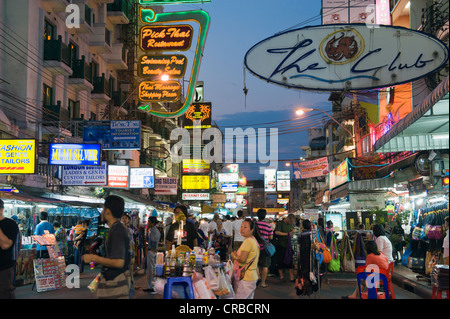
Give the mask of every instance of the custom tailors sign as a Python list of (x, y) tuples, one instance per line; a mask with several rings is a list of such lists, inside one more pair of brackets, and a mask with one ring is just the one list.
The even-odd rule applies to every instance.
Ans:
[(410, 82), (423, 77), (442, 68), (448, 60), (448, 49), (444, 43), (428, 34), (400, 27), (381, 25), (370, 28), (365, 24), (336, 24), (307, 27), (277, 34), (260, 42), (254, 46), (246, 53), (244, 61), (245, 66), (252, 74), (269, 82), (287, 87), (300, 89), (332, 91), (373, 89)]

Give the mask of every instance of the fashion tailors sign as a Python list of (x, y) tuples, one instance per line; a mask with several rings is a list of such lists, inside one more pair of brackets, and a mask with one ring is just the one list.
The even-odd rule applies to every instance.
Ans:
[(277, 34), (258, 43), (247, 52), (244, 60), (245, 66), (252, 74), (269, 82), (292, 88), (332, 91), (373, 89), (405, 83), (421, 78), (444, 67), (448, 59), (448, 48), (440, 40), (421, 32), (399, 27), (380, 25), (370, 28), (365, 24), (335, 24), (315, 26), (292, 30)]

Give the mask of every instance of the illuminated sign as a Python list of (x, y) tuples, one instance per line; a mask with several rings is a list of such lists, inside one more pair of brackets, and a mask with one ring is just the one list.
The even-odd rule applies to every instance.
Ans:
[(185, 114), (184, 123), (184, 128), (187, 129), (201, 128), (202, 129), (211, 127), (211, 102), (207, 103), (195, 103), (191, 105)]
[(239, 171), (239, 164), (230, 164), (226, 166), (229, 168), (230, 173), (238, 173)]
[(277, 171), (277, 191), (290, 191), (290, 171)]
[(139, 77), (159, 77), (164, 74), (169, 75), (170, 78), (182, 78), (185, 74), (187, 62), (187, 58), (182, 55), (144, 55), (140, 57), (138, 67)]
[(49, 151), (49, 165), (81, 165), (86, 166), (91, 165), (95, 165), (97, 166), (101, 164), (101, 144), (61, 144), (51, 143)]
[(448, 60), (448, 49), (444, 43), (428, 34), (398, 26), (377, 25), (377, 28), (368, 28), (366, 24), (328, 25), (312, 26), (279, 33), (260, 42), (251, 48), (246, 54), (244, 61), (245, 67), (254, 75), (268, 82), (291, 88), (328, 91), (361, 90), (380, 88), (397, 85), (417, 80), (444, 67)]
[(193, 35), (193, 28), (189, 25), (173, 25), (171, 26), (145, 26), (141, 28), (140, 37), (140, 43), (142, 51), (184, 51), (190, 48)]
[(305, 179), (314, 177), (323, 176), (328, 174), (328, 157), (325, 157), (314, 160), (293, 163), (293, 173), (295, 179)]
[(236, 194), (243, 195), (247, 194), (248, 192), (248, 187), (238, 187), (238, 189), (236, 193)]
[(144, 81), (140, 83), (138, 96), (141, 101), (150, 102), (174, 102), (178, 100), (181, 94), (181, 86), (179, 82), (175, 81)]
[(210, 16), (206, 11), (200, 10), (181, 12), (167, 12), (157, 13), (150, 8), (144, 8), (140, 7), (140, 18), (143, 23), (171, 23), (191, 21), (197, 23), (199, 27), (197, 43), (191, 74), (189, 81), (189, 85), (186, 91), (184, 103), (179, 109), (173, 112), (169, 111), (170, 112), (152, 110), (149, 104), (143, 106), (139, 106), (138, 109), (142, 111), (147, 112), (155, 116), (167, 118), (176, 118), (184, 114), (191, 104), (194, 98), (197, 79), (199, 72), (202, 57), (210, 22)]
[(265, 191), (268, 192), (276, 192), (276, 170), (274, 169), (265, 169), (264, 174), (264, 179)]
[(139, 3), (142, 5), (154, 6), (155, 5), (173, 5), (182, 4), (201, 3), (208, 3), (212, 1), (210, 0), (139, 0)]
[(221, 187), (222, 192), (237, 192), (238, 190), (238, 184), (236, 183), (232, 183), (228, 184), (222, 184)]
[(182, 177), (182, 188), (185, 189), (210, 189), (210, 176), (200, 175), (185, 176), (187, 175), (183, 176)]
[(332, 189), (345, 183), (349, 181), (349, 172), (348, 159), (345, 160), (345, 161), (340, 164), (329, 173), (329, 188)]
[(218, 179), (219, 183), (228, 183), (226, 182), (234, 183), (238, 183), (239, 179), (239, 174), (237, 173), (219, 173), (218, 175)]
[(184, 159), (182, 162), (182, 167), (183, 173), (209, 173), (210, 169), (210, 163), (208, 160), (192, 159)]
[(0, 174), (35, 174), (36, 154), (36, 141), (33, 139), (0, 139)]
[(128, 188), (129, 180), (129, 166), (112, 165), (108, 165), (108, 183), (107, 187), (124, 188)]
[(129, 184), (129, 188), (154, 188), (154, 168), (130, 168)]
[(210, 200), (210, 194), (208, 193), (183, 193), (182, 196), (182, 200)]

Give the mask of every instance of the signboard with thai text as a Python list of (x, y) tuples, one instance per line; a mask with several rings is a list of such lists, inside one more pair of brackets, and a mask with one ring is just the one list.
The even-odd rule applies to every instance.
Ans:
[(182, 188), (185, 189), (210, 189), (210, 176), (206, 175), (185, 175), (183, 176), (182, 177)]
[(300, 162), (294, 162), (293, 165), (294, 179), (305, 179), (315, 177), (323, 176), (328, 174), (328, 157), (319, 158), (319, 159)]

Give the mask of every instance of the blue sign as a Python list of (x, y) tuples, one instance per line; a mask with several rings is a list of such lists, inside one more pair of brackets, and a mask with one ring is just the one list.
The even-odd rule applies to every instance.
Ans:
[(85, 121), (83, 128), (83, 143), (98, 143), (102, 144), (104, 150), (140, 150), (141, 122), (139, 121)]
[(230, 184), (222, 184), (221, 187), (222, 192), (237, 192), (238, 188), (238, 184), (237, 183), (234, 183)]
[(51, 143), (49, 151), (49, 165), (82, 165), (86, 166), (91, 165), (95, 165), (97, 166), (101, 164), (101, 144), (63, 144)]

